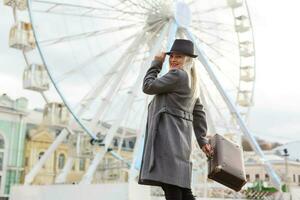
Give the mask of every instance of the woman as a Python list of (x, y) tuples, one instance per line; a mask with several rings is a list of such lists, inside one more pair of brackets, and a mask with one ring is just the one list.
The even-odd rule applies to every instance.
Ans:
[[(192, 130), (194, 129), (195, 134), (198, 144), (207, 156), (211, 156), (213, 151), (206, 137), (207, 126), (202, 104), (200, 102), (199, 95), (198, 80), (193, 58), (197, 57), (194, 53), (194, 47), (192, 41), (181, 39), (177, 39), (172, 46), (171, 51), (166, 53), (161, 53), (156, 56), (144, 78), (143, 87), (143, 92), (150, 95), (155, 95), (148, 107), (147, 127), (145, 137), (145, 142), (142, 162), (139, 179), (139, 184), (152, 185), (161, 186), (165, 193), (166, 200), (191, 200), (195, 199), (191, 191), (191, 184), (192, 162), (190, 162), (191, 146)], [(157, 76), (161, 70), (166, 54), (170, 55), (169, 62), (170, 69), (168, 73), (158, 79)]]

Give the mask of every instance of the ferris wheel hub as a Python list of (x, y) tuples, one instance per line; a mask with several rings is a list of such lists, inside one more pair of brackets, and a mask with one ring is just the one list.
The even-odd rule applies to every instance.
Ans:
[(184, 2), (182, 2), (180, 1), (176, 3), (175, 8), (174, 17), (179, 27), (183, 27), (184, 28), (188, 27), (191, 23), (191, 20), (192, 16), (191, 11), (188, 5)]

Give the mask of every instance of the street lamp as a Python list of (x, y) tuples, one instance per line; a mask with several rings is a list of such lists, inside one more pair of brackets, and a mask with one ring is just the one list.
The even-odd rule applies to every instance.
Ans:
[(283, 155), (285, 158), (285, 175), (286, 189), (288, 193), (289, 190), (289, 183), (288, 168), (288, 156), (289, 156), (287, 148), (284, 148), (283, 150), (284, 154)]

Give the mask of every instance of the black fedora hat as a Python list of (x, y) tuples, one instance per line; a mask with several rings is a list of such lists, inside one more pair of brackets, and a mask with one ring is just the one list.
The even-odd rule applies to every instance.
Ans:
[(184, 39), (176, 39), (173, 44), (170, 51), (165, 53), (168, 55), (170, 55), (170, 54), (175, 52), (177, 53), (181, 53), (188, 56), (195, 58), (198, 56), (196, 55), (194, 55), (194, 45), (192, 41)]

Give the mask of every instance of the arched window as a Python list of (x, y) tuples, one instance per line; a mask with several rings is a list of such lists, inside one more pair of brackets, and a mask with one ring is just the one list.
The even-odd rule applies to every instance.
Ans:
[(39, 161), (44, 154), (44, 152), (40, 152), (38, 156), (38, 159)]
[(58, 168), (61, 169), (64, 167), (65, 163), (65, 155), (64, 154), (60, 154), (58, 158)]

